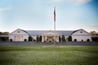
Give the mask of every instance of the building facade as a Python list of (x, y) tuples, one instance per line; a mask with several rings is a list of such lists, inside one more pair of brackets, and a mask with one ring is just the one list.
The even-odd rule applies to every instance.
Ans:
[(92, 41), (91, 38), (91, 34), (90, 34), (86, 31), (82, 29), (78, 30), (77, 30), (73, 32), (71, 36), (72, 36), (72, 41)]
[(45, 31), (41, 30), (36, 30), (38, 31), (34, 30), (36, 31), (32, 30), (26, 30), (18, 29), (9, 34), (9, 40), (12, 41), (33, 41), (48, 42), (55, 42), (70, 41), (92, 41), (91, 38), (91, 34), (86, 31), (82, 29), (77, 30), (73, 31), (56, 31), (58, 30), (54, 31), (50, 31), (44, 30)]

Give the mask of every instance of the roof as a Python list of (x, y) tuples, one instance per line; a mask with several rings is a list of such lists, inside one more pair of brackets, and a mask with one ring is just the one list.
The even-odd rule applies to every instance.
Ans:
[(0, 35), (0, 37), (10, 37), (7, 35)]
[(39, 31), (26, 30), (25, 30), (28, 34), (32, 36), (35, 35), (43, 35), (45, 33), (51, 32), (55, 33), (59, 35), (63, 35), (67, 36), (71, 35), (74, 31), (50, 31), (46, 30), (42, 31), (37, 30)]
[[(19, 30), (24, 31), (26, 33), (31, 36), (38, 36), (36, 35), (40, 36), (44, 34), (47, 34), (52, 32), (52, 34), (57, 34), (61, 36), (61, 35), (70, 36), (74, 33), (80, 30), (82, 30), (86, 32), (84, 29), (72, 30), (55, 30), (57, 31), (49, 30), (28, 30), (16, 29)], [(88, 33), (88, 32), (87, 31), (87, 33)]]

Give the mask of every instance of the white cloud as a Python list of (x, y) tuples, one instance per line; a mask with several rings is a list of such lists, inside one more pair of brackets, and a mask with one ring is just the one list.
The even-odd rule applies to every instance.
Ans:
[(91, 0), (50, 0), (51, 3), (56, 3), (54, 4), (63, 3), (65, 2), (66, 3), (73, 4), (80, 5), (93, 1)]
[(72, 0), (73, 3), (77, 5), (80, 5), (85, 4), (92, 1), (93, 0)]

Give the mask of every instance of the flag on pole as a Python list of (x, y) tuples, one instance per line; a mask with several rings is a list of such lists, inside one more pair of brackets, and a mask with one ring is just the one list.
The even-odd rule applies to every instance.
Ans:
[(54, 7), (54, 22), (56, 22), (56, 12)]
[(56, 29), (56, 11), (54, 7), (54, 32)]

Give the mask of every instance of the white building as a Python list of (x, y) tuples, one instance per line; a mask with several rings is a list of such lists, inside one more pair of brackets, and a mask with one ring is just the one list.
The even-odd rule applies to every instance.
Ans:
[(75, 31), (74, 31), (71, 36), (72, 36), (72, 41), (91, 41), (91, 34), (86, 31), (82, 29), (80, 29)]
[(27, 41), (29, 36), (29, 34), (23, 30), (19, 29), (16, 30), (9, 34), (9, 40), (12, 41)]
[(26, 30), (18, 29), (9, 34), (9, 40), (12, 41), (35, 41), (39, 39), (40, 37), (41, 40), (39, 41), (44, 42), (60, 42), (62, 38), (62, 37), (66, 40), (64, 41), (68, 41), (68, 38), (71, 37), (72, 41), (93, 41), (91, 39), (91, 35), (86, 31), (82, 29), (77, 30), (73, 31), (51, 31), (43, 30), (45, 31), (41, 30), (36, 30), (38, 31), (30, 30)]

